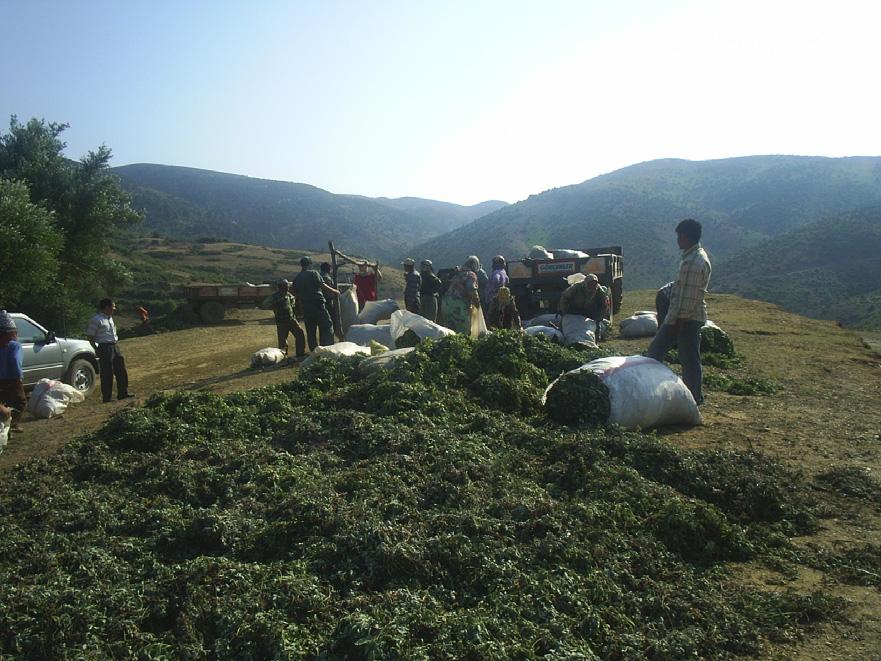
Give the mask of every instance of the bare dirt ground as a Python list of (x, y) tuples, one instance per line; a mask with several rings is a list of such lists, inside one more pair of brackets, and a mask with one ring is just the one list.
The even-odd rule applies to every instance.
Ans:
[[(811, 320), (787, 313), (774, 305), (722, 295), (709, 296), (710, 317), (729, 332), (745, 362), (739, 373), (774, 380), (782, 390), (768, 397), (738, 397), (710, 390), (702, 410), (706, 422), (702, 427), (666, 429), (658, 432), (678, 447), (761, 451), (802, 472), (807, 480), (832, 466), (859, 466), (881, 477), (881, 343), (878, 335), (860, 334), (840, 328), (833, 322)], [(268, 312), (239, 311), (223, 324), (129, 339), (122, 342), (136, 399), (123, 403), (102, 404), (96, 391), (83, 404), (72, 406), (61, 419), (24, 421), (25, 432), (14, 438), (0, 458), (0, 471), (32, 458), (50, 456), (71, 439), (99, 428), (113, 413), (125, 406), (135, 406), (154, 393), (174, 389), (205, 389), (222, 393), (271, 384), (293, 378), (297, 368), (249, 369), (249, 356), (257, 349), (275, 345), (275, 329)], [(773, 647), (773, 658), (838, 659), (881, 659), (881, 589), (845, 585), (818, 571), (804, 571), (794, 580), (762, 567), (743, 565), (733, 567), (735, 579), (769, 590), (794, 589), (804, 591), (821, 588), (848, 600), (840, 622), (823, 625), (816, 634), (794, 645)], [(829, 492), (817, 491), (842, 515), (824, 522), (821, 532), (796, 543), (840, 550), (865, 542), (881, 543), (881, 513), (876, 507)], [(626, 294), (624, 316), (635, 310), (653, 308), (653, 291)], [(642, 353), (649, 343), (645, 340), (611, 340), (608, 344), (624, 353)]]

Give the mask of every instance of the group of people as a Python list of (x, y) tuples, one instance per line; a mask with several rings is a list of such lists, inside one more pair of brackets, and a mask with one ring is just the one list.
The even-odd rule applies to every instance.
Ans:
[(520, 329), (521, 323), (515, 300), (508, 287), (509, 282), (506, 259), (500, 255), (493, 257), (490, 276), (482, 267), (478, 257), (469, 255), (449, 282), (441, 305), (439, 299), (443, 283), (434, 270), (432, 260), (421, 260), (419, 272), (415, 267), (415, 260), (408, 258), (403, 263), (405, 281), (404, 300), (406, 309), (437, 323), (441, 314), (443, 325), (457, 332), (470, 333), (474, 313), (479, 311), (483, 314), (488, 328)]

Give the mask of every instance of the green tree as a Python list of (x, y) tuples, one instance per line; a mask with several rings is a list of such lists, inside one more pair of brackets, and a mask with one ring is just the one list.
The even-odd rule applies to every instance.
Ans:
[[(52, 212), (59, 239), (57, 278), (55, 282), (33, 282), (17, 303), (20, 308), (38, 315), (48, 323), (57, 324), (65, 318), (73, 323), (79, 323), (100, 296), (118, 284), (118, 278), (127, 271), (109, 257), (109, 242), (120, 230), (142, 220), (142, 215), (133, 209), (130, 196), (120, 186), (117, 178), (109, 172), (110, 149), (104, 146), (89, 152), (77, 162), (64, 157), (65, 144), (59, 137), (68, 125), (33, 119), (22, 125), (13, 115), (8, 134), (0, 134), (0, 178), (19, 180), (27, 186), (31, 202)], [(0, 218), (0, 231), (6, 226), (6, 218)]]
[(0, 304), (6, 306), (17, 302), (35, 287), (42, 288), (57, 281), (58, 257), (62, 241), (51, 213), (41, 206), (31, 203), (27, 186), (19, 181), (0, 179), (0, 222), (2, 229), (0, 240), (0, 290), (3, 298)]

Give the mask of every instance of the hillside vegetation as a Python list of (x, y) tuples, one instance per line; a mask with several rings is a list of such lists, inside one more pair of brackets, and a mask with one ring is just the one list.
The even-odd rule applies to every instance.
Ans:
[(881, 206), (841, 215), (783, 234), (721, 262), (713, 271), (713, 287), (718, 290), (777, 303), (793, 311), (813, 317), (838, 320), (851, 325), (867, 328), (881, 328)]
[(485, 261), (498, 252), (509, 257), (524, 255), (531, 245), (574, 248), (604, 245), (623, 245), (626, 259), (625, 281), (630, 288), (655, 287), (674, 278), (678, 255), (673, 230), (676, 220), (692, 216), (704, 223), (706, 244), (716, 262), (769, 238), (840, 213), (881, 203), (881, 158), (831, 158), (783, 156), (758, 156), (709, 161), (659, 160), (628, 167), (573, 186), (550, 190), (499, 210), (453, 232), (431, 240), (410, 251), (417, 257), (428, 257), (443, 265), (461, 263), (466, 255), (476, 252)]
[(499, 203), (469, 207), (412, 198), (400, 200), (378, 200), (352, 195), (337, 195), (310, 185), (261, 179), (197, 169), (161, 165), (137, 164), (114, 168), (125, 189), (131, 193), (135, 207), (145, 211), (144, 231), (156, 231), (173, 238), (221, 237), (230, 240), (257, 243), (273, 247), (323, 250), (329, 240), (335, 240), (340, 249), (388, 260), (397, 258), (411, 246), (471, 220), (486, 208), (497, 208)]

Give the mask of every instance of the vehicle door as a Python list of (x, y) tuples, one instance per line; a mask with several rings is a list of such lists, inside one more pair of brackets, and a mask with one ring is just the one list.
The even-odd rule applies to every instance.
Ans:
[(63, 354), (59, 344), (54, 338), (50, 341), (47, 331), (30, 320), (22, 318), (13, 318), (18, 330), (18, 340), (22, 346), (23, 352), (23, 382), (25, 386), (33, 385), (43, 378), (60, 379), (63, 375)]

